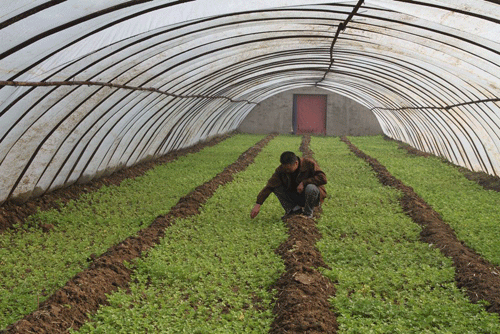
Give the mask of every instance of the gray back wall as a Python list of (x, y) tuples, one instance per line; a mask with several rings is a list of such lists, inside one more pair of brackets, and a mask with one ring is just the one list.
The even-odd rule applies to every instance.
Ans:
[(355, 136), (383, 134), (382, 130), (378, 121), (374, 115), (370, 110), (358, 103), (344, 96), (320, 89), (316, 88), (302, 88), (280, 93), (262, 102), (251, 111), (239, 126), (238, 130), (242, 132), (260, 134), (277, 132), (278, 133), (293, 133), (293, 98), (294, 94), (306, 94), (327, 95), (326, 128), (326, 135), (331, 136), (351, 135)]

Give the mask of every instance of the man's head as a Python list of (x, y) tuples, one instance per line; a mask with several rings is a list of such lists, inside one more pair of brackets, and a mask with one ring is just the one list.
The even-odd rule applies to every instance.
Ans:
[(281, 154), (280, 158), (280, 162), (282, 166), (283, 169), (288, 173), (293, 173), (297, 169), (299, 164), (299, 160), (295, 153), (290, 151), (286, 151)]

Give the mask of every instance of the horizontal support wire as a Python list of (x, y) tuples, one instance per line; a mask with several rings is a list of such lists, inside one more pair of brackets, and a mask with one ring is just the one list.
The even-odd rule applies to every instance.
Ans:
[(322, 79), (315, 83), (317, 85), (320, 83), (324, 80), (325, 80), (326, 76), (330, 71), (334, 61), (333, 54), (333, 49), (339, 35), (342, 30), (343, 32), (346, 28), (348, 23), (350, 22), (361, 6), (363, 4), (364, 0), (359, 0), (353, 10), (344, 22), (339, 23), (338, 27), (330, 48), (330, 61), (328, 69), (325, 72)]
[(224, 99), (231, 102), (236, 103), (244, 102), (248, 104), (258, 104), (258, 103), (245, 100), (237, 100), (224, 96), (209, 96), (196, 94), (194, 95), (180, 95), (171, 93), (150, 87), (139, 87), (94, 81), (58, 81), (36, 82), (8, 81), (0, 81), (0, 86), (13, 86), (38, 87), (61, 86), (92, 86), (107, 87), (137, 91), (144, 91), (157, 93), (176, 98), (191, 98), (214, 99)]
[(478, 104), (490, 102), (500, 102), (500, 98), (493, 98), (491, 99), (486, 99), (474, 101), (465, 102), (457, 104), (439, 107), (432, 107), (428, 106), (424, 107), (411, 107), (391, 108), (387, 108), (375, 107), (370, 109), (371, 111), (376, 110), (396, 111), (409, 110), (430, 110), (428, 109), (435, 110), (448, 110), (465, 105)]

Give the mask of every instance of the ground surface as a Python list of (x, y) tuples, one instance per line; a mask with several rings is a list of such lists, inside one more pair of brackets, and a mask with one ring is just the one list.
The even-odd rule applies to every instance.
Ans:
[[(41, 304), (39, 309), (7, 328), (6, 333), (64, 333), (69, 328), (79, 328), (87, 319), (87, 312), (94, 312), (101, 305), (106, 304), (105, 294), (115, 290), (119, 287), (127, 287), (131, 272), (122, 264), (137, 257), (160, 240), (163, 231), (178, 218), (197, 214), (200, 207), (215, 191), (218, 186), (232, 180), (232, 174), (242, 170), (251, 163), (260, 150), (273, 136), (269, 136), (239, 157), (238, 161), (223, 172), (182, 199), (166, 216), (158, 217), (151, 226), (111, 248), (104, 254), (93, 259), (88, 269), (78, 274), (45, 302)], [(276, 251), (285, 261), (286, 271), (272, 288), (277, 290), (277, 302), (274, 310), (276, 317), (270, 333), (335, 333), (338, 325), (327, 299), (335, 293), (334, 284), (321, 275), (316, 268), (327, 267), (314, 245), (321, 236), (316, 228), (314, 219), (292, 216), (284, 220), (291, 236)], [(499, 269), (493, 267), (459, 241), (450, 227), (442, 222), (438, 214), (409, 188), (396, 179), (377, 161), (365, 155), (347, 141), (353, 152), (370, 163), (383, 184), (399, 188), (404, 194), (401, 204), (411, 217), (423, 227), (422, 240), (433, 244), (454, 260), (457, 271), (456, 280), (458, 286), (466, 288), (472, 302), (482, 299), (491, 302), (488, 311), (500, 314), (500, 278), (492, 272)], [(0, 208), (0, 231), (17, 223), (21, 224), (27, 216), (35, 212), (37, 208), (46, 209), (57, 207), (57, 200), (64, 202), (77, 198), (82, 193), (93, 191), (105, 184), (119, 184), (124, 178), (140, 176), (155, 163), (148, 163), (112, 175), (87, 185), (78, 185), (55, 192), (24, 204), (7, 203)], [(161, 163), (174, 160), (177, 156), (197, 151), (207, 145), (215, 145), (224, 138), (219, 138), (185, 150), (172, 153), (164, 158)], [(301, 148), (305, 156), (311, 156), (306, 137)], [(486, 184), (496, 184), (489, 177), (489, 181), (477, 181)]]
[[(28, 315), (23, 319), (8, 327), (5, 333), (65, 333), (70, 328), (78, 329), (87, 319), (87, 313), (95, 312), (100, 305), (106, 305), (106, 295), (119, 288), (127, 288), (131, 273), (124, 263), (140, 256), (145, 251), (159, 242), (163, 234), (164, 229), (171, 225), (176, 219), (198, 214), (201, 206), (216, 190), (219, 186), (231, 181), (233, 174), (246, 168), (262, 148), (273, 136), (268, 136), (240, 156), (236, 162), (229, 166), (210, 181), (198, 187), (192, 192), (179, 200), (167, 215), (158, 217), (150, 226), (138, 232), (137, 236), (129, 237), (100, 256), (95, 258), (87, 269), (78, 274), (63, 287), (41, 304), (39, 309)], [(205, 146), (217, 144), (222, 139), (217, 139), (177, 153), (176, 156), (197, 151)], [(29, 205), (26, 211), (16, 209), (11, 216), (22, 215), (29, 210)], [(135, 176), (142, 175), (149, 167), (139, 168)], [(118, 184), (125, 178), (120, 175), (113, 179)], [(77, 198), (78, 194), (73, 197), (73, 191), (70, 191), (66, 198)], [(125, 173), (130, 175), (130, 171)]]
[[(404, 184), (389, 173), (386, 168), (375, 159), (366, 155), (353, 145), (346, 138), (342, 138), (356, 155), (365, 160), (372, 166), (382, 184), (402, 190), (403, 196), (400, 201), (404, 211), (417, 223), (422, 226), (421, 239), (426, 242), (440, 249), (442, 253), (453, 260), (456, 271), (455, 279), (458, 287), (465, 288), (470, 300), (475, 303), (481, 300), (490, 302), (486, 309), (490, 312), (500, 314), (500, 268), (491, 264), (465, 245), (458, 239), (450, 226), (443, 222), (439, 214), (435, 211), (409, 187)], [(425, 155), (426, 154), (413, 149), (408, 149), (411, 154)], [(480, 180), (480, 175), (475, 177)]]

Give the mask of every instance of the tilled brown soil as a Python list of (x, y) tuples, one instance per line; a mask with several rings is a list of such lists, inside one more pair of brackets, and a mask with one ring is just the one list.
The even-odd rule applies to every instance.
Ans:
[[(269, 136), (241, 155), (237, 162), (227, 167), (223, 172), (182, 199), (166, 216), (158, 217), (152, 225), (108, 250), (105, 254), (93, 260), (89, 268), (78, 274), (46, 301), (40, 305), (39, 309), (7, 328), (3, 333), (66, 333), (69, 328), (78, 329), (87, 319), (87, 313), (94, 313), (99, 306), (106, 304), (106, 295), (119, 288), (126, 288), (130, 280), (130, 270), (123, 265), (124, 261), (131, 261), (159, 242), (165, 228), (174, 223), (177, 218), (198, 214), (200, 208), (219, 186), (232, 180), (232, 174), (245, 169), (273, 136)], [(338, 328), (335, 315), (327, 300), (335, 294), (334, 284), (323, 276), (316, 268), (327, 267), (315, 245), (321, 237), (314, 220), (299, 216), (285, 218), (285, 223), (289, 230), (289, 238), (276, 251), (285, 261), (286, 271), (272, 287), (278, 291), (274, 312), (276, 316), (269, 333), (335, 333)], [(401, 202), (404, 209), (415, 221), (423, 226), (422, 239), (436, 246), (446, 255), (452, 258), (457, 269), (457, 286), (466, 288), (471, 301), (486, 300), (490, 302), (489, 311), (500, 313), (500, 280), (496, 273), (500, 273), (500, 269), (489, 264), (459, 241), (450, 227), (442, 221), (435, 211), (408, 187), (391, 175), (377, 160), (365, 155), (346, 139), (342, 138), (356, 155), (364, 159), (373, 167), (382, 183), (400, 189), (404, 194)], [(62, 197), (64, 202), (87, 192), (96, 190), (105, 184), (118, 184), (125, 178), (141, 175), (158, 162), (151, 162), (120, 172), (87, 185), (80, 185), (46, 195), (41, 199), (31, 201), (22, 205), (11, 203), (0, 208), (0, 223), (13, 217), (22, 222), (26, 216), (35, 212), (37, 207), (46, 208), (57, 207), (58, 192), (67, 192)], [(215, 145), (226, 137), (168, 154), (162, 163), (174, 160), (180, 155), (195, 152), (207, 145)], [(309, 149), (309, 136), (304, 136), (301, 148), (304, 156), (312, 157), (313, 153)]]
[(45, 194), (37, 198), (34, 198), (24, 203), (18, 203), (12, 200), (4, 203), (0, 206), (0, 234), (4, 229), (12, 228), (15, 224), (22, 226), (26, 218), (40, 210), (58, 209), (60, 205), (79, 198), (82, 194), (96, 191), (103, 186), (118, 185), (124, 180), (130, 178), (134, 178), (142, 175), (155, 166), (171, 162), (182, 156), (197, 152), (206, 147), (213, 146), (235, 134), (231, 133), (198, 143), (192, 146), (182, 149), (170, 152), (164, 156), (154, 160), (141, 163), (129, 168), (117, 171), (110, 175), (102, 177), (85, 184), (74, 184), (68, 187), (56, 190)]
[[(335, 295), (335, 285), (316, 269), (320, 267), (329, 268), (324, 262), (321, 254), (314, 245), (321, 237), (314, 220), (297, 215), (285, 218), (284, 220), (289, 232), (289, 237), (276, 251), (284, 260), (286, 271), (272, 287), (277, 290), (277, 299), (274, 309), (275, 319), (271, 326), (270, 334), (290, 333), (336, 333), (338, 328), (336, 317), (327, 299)], [(300, 149), (305, 157), (311, 158), (313, 153), (309, 149), (310, 136), (304, 136)]]
[(275, 135), (269, 135), (240, 156), (235, 163), (231, 164), (210, 181), (198, 187), (192, 192), (179, 200), (167, 215), (158, 217), (150, 226), (138, 232), (136, 236), (130, 237), (119, 244), (110, 248), (107, 252), (94, 259), (88, 268), (74, 277), (63, 287), (41, 304), (39, 308), (19, 321), (9, 326), (3, 333), (67, 333), (69, 328), (77, 329), (88, 320), (87, 315), (95, 312), (100, 305), (106, 305), (106, 295), (120, 288), (127, 288), (130, 280), (131, 271), (125, 267), (124, 262), (128, 262), (140, 256), (145, 251), (158, 243), (164, 234), (164, 230), (174, 223), (176, 219), (198, 214), (200, 208), (214, 193), (219, 186), (231, 181), (234, 174), (243, 170), (254, 161), (255, 157), (261, 150)]
[(407, 186), (390, 174), (386, 168), (375, 159), (365, 154), (355, 146), (347, 138), (342, 137), (343, 141), (348, 145), (352, 152), (369, 163), (376, 173), (381, 183), (393, 187), (402, 191), (403, 195), (400, 201), (404, 210), (414, 221), (422, 226), (421, 239), (439, 249), (445, 255), (453, 260), (456, 271), (455, 279), (458, 287), (465, 288), (470, 300), (475, 303), (481, 300), (486, 300), (490, 304), (485, 308), (490, 312), (500, 314), (500, 268), (491, 264), (465, 245), (458, 239), (450, 226), (444, 222), (436, 211), (414, 192), (412, 188)]

